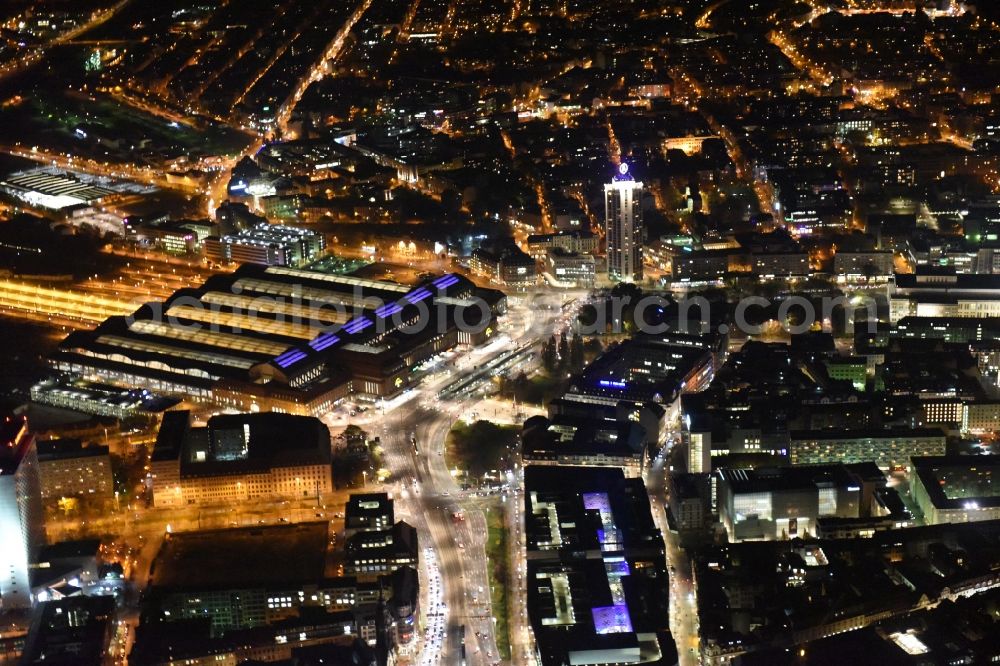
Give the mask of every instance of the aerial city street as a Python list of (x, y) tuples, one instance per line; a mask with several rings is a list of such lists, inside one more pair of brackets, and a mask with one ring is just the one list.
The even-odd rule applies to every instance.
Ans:
[(0, 666), (753, 666), (1000, 664), (1000, 1), (970, 0), (8, 0), (0, 9)]

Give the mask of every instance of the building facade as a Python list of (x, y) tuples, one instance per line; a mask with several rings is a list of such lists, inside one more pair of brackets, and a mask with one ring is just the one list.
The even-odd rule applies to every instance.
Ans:
[(59, 370), (78, 375), (102, 377), (107, 382), (213, 402), (221, 408), (238, 411), (278, 411), (306, 415), (321, 415), (348, 394), (363, 394), (365, 399), (390, 398), (410, 388), (421, 376), (413, 368), (433, 356), (461, 344), (483, 345), (496, 331), (496, 318), (506, 312), (506, 298), (500, 291), (480, 289), (464, 278), (451, 273), (410, 287), (394, 283), (285, 267), (245, 264), (231, 274), (213, 276), (202, 286), (182, 289), (164, 302), (145, 304), (129, 317), (111, 317), (92, 331), (78, 331), (69, 335), (49, 361)]
[(641, 282), (643, 278), (642, 247), (644, 240), (643, 220), (641, 202), (643, 183), (635, 181), (629, 174), (627, 164), (623, 163), (619, 169), (619, 173), (612, 182), (605, 185), (605, 227), (607, 243), (607, 254), (608, 276), (612, 281), (631, 282)]
[(596, 263), (593, 255), (572, 253), (553, 248), (547, 255), (547, 261), (548, 269), (558, 282), (570, 284), (577, 287), (590, 288), (594, 286), (596, 278)]
[(589, 231), (575, 230), (571, 231), (562, 231), (550, 234), (529, 235), (527, 239), (528, 250), (533, 256), (542, 257), (550, 250), (559, 249), (571, 253), (591, 253), (596, 251), (598, 247), (598, 237)]
[(419, 554), (416, 529), (401, 520), (387, 529), (355, 532), (345, 543), (346, 552), (345, 571), (350, 574), (363, 575), (371, 575), (391, 572), (400, 567), (406, 566), (417, 567)]
[(114, 492), (114, 484), (108, 447), (95, 445), (84, 447), (79, 440), (56, 440), (38, 444), (39, 475), (41, 484), (41, 496), (43, 500), (66, 497), (86, 497), (102, 500), (112, 499)]
[(152, 488), (154, 504), (157, 508), (177, 508), (191, 505), (240, 503), (257, 499), (288, 500), (323, 496), (333, 492), (330, 439), (327, 427), (315, 418), (273, 413), (213, 416), (205, 428), (192, 428), (190, 412), (170, 412), (164, 418), (152, 456), (147, 484)]
[(32, 604), (30, 573), (30, 564), (37, 549), (44, 540), (36, 442), (28, 426), (27, 418), (23, 415), (5, 414), (0, 422), (0, 543), (0, 609), (5, 610), (30, 608)]
[(272, 266), (288, 266), (297, 267), (314, 260), (320, 257), (324, 248), (324, 237), (314, 231), (264, 223), (239, 234), (228, 236), (212, 236), (205, 239), (204, 243), (206, 256), (211, 260), (226, 263), (254, 263)]
[(926, 524), (959, 523), (1000, 519), (1000, 486), (995, 479), (1000, 470), (1000, 456), (985, 456), (941, 456), (913, 458), (913, 473), (911, 477), (912, 497), (923, 514)]
[(537, 265), (535, 259), (521, 251), (515, 244), (503, 245), (483, 246), (474, 251), (471, 256), (469, 266), (473, 273), (487, 277), (493, 282), (518, 289), (525, 289), (534, 285), (537, 280)]
[(760, 469), (722, 469), (717, 472), (718, 513), (731, 541), (786, 539), (816, 535), (817, 520), (822, 517), (857, 518), (863, 515), (862, 496), (863, 481), (842, 465), (824, 465), (798, 468)]
[(946, 438), (943, 430), (928, 428), (897, 428), (884, 430), (861, 430), (835, 429), (808, 431), (794, 431), (790, 432), (789, 457), (792, 465), (810, 465), (842, 462), (847, 463), (874, 461), (881, 469), (908, 468), (911, 456), (932, 456), (945, 455)]

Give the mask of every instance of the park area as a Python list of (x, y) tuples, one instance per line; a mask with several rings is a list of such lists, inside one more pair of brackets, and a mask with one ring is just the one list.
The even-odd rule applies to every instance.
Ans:
[(520, 433), (520, 426), (500, 425), (487, 421), (479, 420), (472, 423), (461, 421), (455, 423), (448, 435), (446, 443), (446, 463), (451, 470), (457, 469), (472, 482), (488, 478), (509, 468), (511, 459), (517, 445)]

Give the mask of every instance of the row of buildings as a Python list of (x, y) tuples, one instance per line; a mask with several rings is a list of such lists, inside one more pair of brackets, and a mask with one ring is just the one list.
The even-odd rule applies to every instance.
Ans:
[[(695, 556), (694, 575), (697, 580), (702, 663), (723, 664), (830, 663), (831, 652), (812, 652), (836, 647), (835, 661), (847, 658), (868, 664), (877, 654), (889, 663), (917, 663), (942, 660), (946, 663), (988, 663), (996, 650), (989, 640), (980, 642), (981, 632), (955, 632), (953, 641), (931, 641), (940, 630), (930, 613), (964, 603), (996, 604), (999, 521), (900, 528), (876, 533), (870, 538), (748, 542), (705, 548)], [(871, 639), (869, 627), (882, 628), (880, 649)], [(931, 656), (928, 643), (937, 649), (937, 656)], [(796, 662), (788, 661), (789, 652), (798, 656)], [(968, 648), (979, 642), (976, 652)]]
[[(313, 500), (319, 503), (333, 492), (334, 458), (328, 429), (319, 419), (278, 413), (232, 414), (212, 416), (204, 427), (195, 427), (189, 411), (173, 411), (165, 414), (152, 453), (147, 481), (155, 509), (178, 510), (193, 506), (239, 506), (247, 503)], [(416, 531), (404, 523), (393, 522), (393, 501), (384, 495), (352, 496), (346, 512), (345, 532), (347, 555), (344, 568), (351, 573), (389, 572), (396, 567), (415, 563), (416, 555)]]
[(546, 416), (530, 418), (524, 424), (521, 440), (521, 455), (526, 464), (604, 466), (620, 468), (630, 477), (639, 477), (646, 468), (651, 451), (657, 450), (667, 439), (672, 421), (679, 412), (682, 396), (701, 390), (708, 384), (725, 357), (727, 336), (667, 333), (659, 335), (639, 335), (608, 349), (581, 372), (573, 376), (565, 393), (549, 402)]
[(845, 355), (836, 349), (831, 335), (816, 332), (793, 337), (791, 344), (750, 342), (731, 356), (705, 392), (682, 397), (682, 436), (687, 446), (687, 468), (693, 473), (707, 473), (721, 461), (736, 459), (753, 464), (770, 463), (777, 459), (796, 464), (873, 461), (885, 470), (908, 468), (911, 455), (944, 455), (947, 437), (987, 433), (1000, 427), (1000, 407), (989, 387), (995, 385), (993, 342), (988, 340), (952, 341), (947, 322), (908, 317), (894, 327), (878, 326), (872, 333), (858, 332), (853, 355)]
[(240, 263), (255, 263), (265, 265), (300, 267), (323, 257), (326, 241), (323, 234), (314, 230), (272, 223), (265, 217), (255, 213), (244, 203), (226, 200), (215, 210), (215, 221), (204, 219), (173, 219), (167, 214), (126, 217), (122, 223), (122, 236), (141, 246), (156, 248), (170, 254), (202, 254), (208, 261), (221, 264)]
[(395, 520), (392, 499), (385, 494), (352, 495), (345, 508), (346, 539), (342, 551), (337, 550), (329, 521), (169, 534), (154, 562), (150, 584), (130, 659), (144, 664), (203, 663), (239, 664), (247, 660), (277, 661), (312, 651), (332, 659), (337, 651), (350, 648), (360, 655), (371, 655), (371, 661), (346, 663), (394, 663), (400, 653), (406, 653), (419, 632), (419, 554), (415, 528)]
[(93, 541), (46, 544), (43, 503), (63, 498), (86, 498), (100, 501), (100, 508), (107, 508), (114, 493), (114, 483), (107, 447), (84, 446), (78, 441), (58, 441), (38, 442), (25, 415), (7, 412), (0, 417), (0, 535), (5, 545), (0, 554), (0, 611), (16, 613), (27, 611), (41, 601), (69, 596), (115, 594), (119, 589), (118, 584), (105, 585), (104, 573), (111, 573), (111, 578), (120, 579), (121, 569), (101, 571), (99, 553), (100, 542)]
[[(753, 275), (763, 279), (781, 278), (788, 279), (802, 279), (821, 272), (809, 252), (791, 239), (777, 247), (770, 247), (766, 244), (756, 244), (746, 238), (743, 243), (735, 240), (727, 247), (715, 249), (669, 249), (668, 257), (673, 281), (683, 283), (716, 283), (728, 278)], [(855, 282), (870, 281), (886, 282), (895, 273), (895, 259), (892, 251), (874, 249), (865, 251), (838, 250), (832, 260), (832, 274), (842, 280)]]
[(945, 454), (928, 456), (914, 455), (911, 459), (907, 503), (890, 478), (872, 462), (857, 462), (749, 468), (721, 468), (708, 477), (693, 475), (676, 476), (670, 504), (673, 525), (686, 537), (695, 537), (709, 528), (715, 516), (729, 543), (758, 540), (869, 538), (877, 532), (920, 525), (1000, 520), (1000, 502), (995, 479), (1000, 457), (993, 455), (971, 455)]
[[(340, 549), (329, 521), (168, 534), (151, 570), (151, 585), (143, 599), (140, 625), (130, 658), (142, 664), (205, 663), (239, 664), (248, 659), (287, 659), (301, 649), (328, 655), (348, 648), (385, 664), (410, 647), (419, 629), (419, 548), (415, 528), (395, 518), (393, 499), (385, 493), (351, 495), (344, 510), (344, 540)], [(0, 611), (32, 615), (24, 630), (4, 632), (2, 654), (32, 663), (100, 663), (117, 649), (117, 597), (125, 591), (122, 565), (105, 562), (106, 550), (98, 540), (45, 544), (41, 502), (82, 485), (100, 487), (111, 478), (104, 464), (87, 470), (78, 465), (107, 457), (106, 449), (76, 446), (72, 441), (37, 444), (23, 416), (6, 415), (0, 425), (3, 442), (0, 469), (0, 529), (6, 544), (1, 560)], [(220, 505), (256, 499), (274, 502), (315, 495), (331, 489), (329, 434), (317, 419), (278, 414), (251, 414), (220, 417), (202, 429), (191, 429), (188, 412), (167, 413), (150, 471), (156, 507), (178, 512), (191, 504)], [(163, 489), (164, 450), (172, 446), (174, 468), (183, 460), (183, 473), (173, 482), (185, 484), (181, 495), (175, 485)], [(52, 467), (52, 449), (59, 449), (58, 466)], [(78, 461), (74, 467), (65, 462), (70, 455)]]
[(663, 538), (653, 521), (649, 499), (641, 478), (626, 478), (621, 470), (613, 467), (557, 467), (528, 465), (524, 471), (526, 576), (528, 612), (534, 637), (538, 660), (543, 666), (562, 664), (593, 664), (676, 663), (676, 650), (669, 632), (669, 586)]
[(547, 415), (526, 420), (521, 437), (521, 458), (525, 464), (524, 481), (528, 611), (539, 662), (545, 666), (568, 663), (589, 664), (676, 663), (678, 652), (669, 628), (670, 589), (664, 538), (653, 518), (653, 508), (642, 477), (652, 453), (662, 447), (683, 395), (704, 387), (725, 358), (726, 336), (677, 334), (639, 335), (608, 349), (571, 380), (566, 393), (550, 402)]

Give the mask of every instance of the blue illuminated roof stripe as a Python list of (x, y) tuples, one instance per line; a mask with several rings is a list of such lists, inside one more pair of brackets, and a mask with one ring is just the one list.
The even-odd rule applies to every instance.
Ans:
[[(415, 304), (433, 296), (433, 292), (426, 287), (421, 287), (406, 294), (401, 301), (385, 304), (375, 310), (375, 315), (383, 319), (391, 316), (403, 310), (405, 303)], [(298, 362), (308, 357), (307, 353), (302, 350), (293, 348), (276, 357), (273, 361), (284, 369)], [(308, 344), (311, 349), (318, 352), (326, 349), (340, 342), (342, 338), (332, 333), (324, 333), (311, 340)], [(373, 325), (373, 321), (365, 317), (357, 317), (343, 326), (340, 331), (347, 334), (355, 334)], [(438, 289), (445, 289), (459, 282), (459, 277), (454, 274), (446, 274), (434, 280), (431, 284)]]
[(378, 308), (375, 312), (376, 315), (381, 318), (385, 318), (393, 315), (401, 311), (404, 308), (398, 303), (390, 303)]
[(309, 342), (309, 346), (318, 351), (336, 343), (340, 338), (332, 333), (324, 333)]
[(339, 336), (334, 336), (320, 340), (315, 340), (309, 345), (316, 351), (322, 351), (332, 346), (340, 341)]
[(298, 353), (301, 353), (301, 350), (294, 348), (292, 348), (283, 353), (275, 358), (276, 361), (281, 361)]
[(432, 292), (425, 288), (421, 288), (410, 293), (405, 296), (405, 300), (412, 304), (422, 301), (431, 296)]
[(456, 284), (459, 280), (457, 276), (453, 274), (449, 274), (434, 280), (432, 284), (439, 289), (443, 289), (452, 285)]
[(306, 358), (306, 353), (297, 350), (295, 353), (287, 357), (283, 360), (278, 360), (276, 361), (279, 366), (283, 368), (286, 368), (295, 363), (301, 360)]
[(363, 317), (359, 317), (346, 324), (343, 328), (343, 331), (350, 334), (356, 333), (373, 324), (372, 321)]

